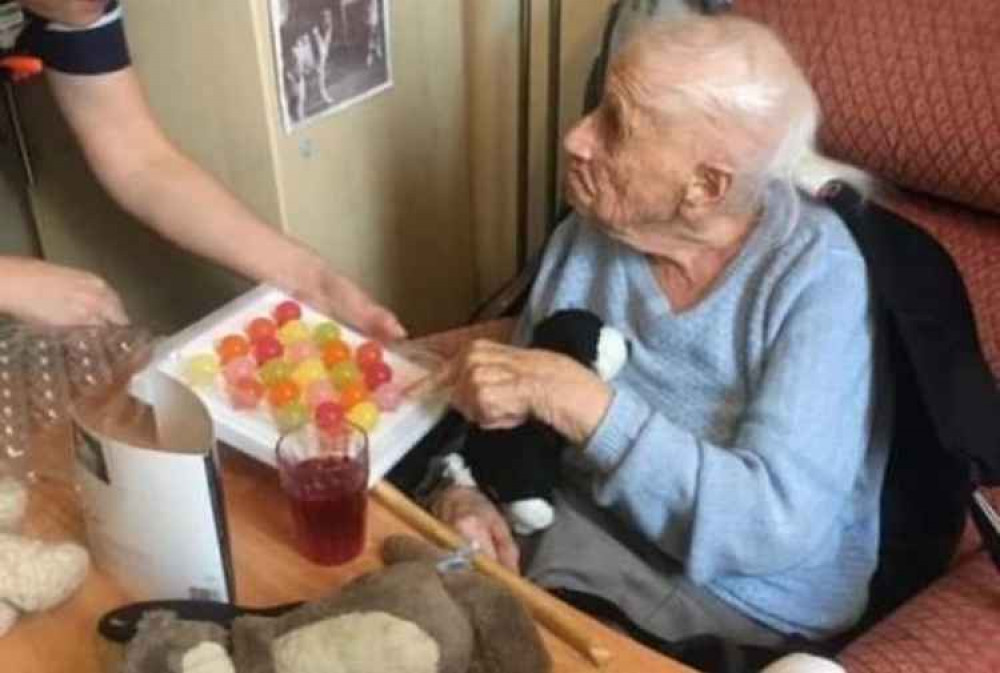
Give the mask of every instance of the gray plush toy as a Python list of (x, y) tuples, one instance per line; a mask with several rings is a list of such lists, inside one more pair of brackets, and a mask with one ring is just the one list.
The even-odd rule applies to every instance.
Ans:
[(278, 616), (240, 616), (225, 626), (181, 619), (163, 611), (146, 613), (125, 649), (118, 672), (135, 673), (548, 673), (552, 664), (535, 625), (519, 601), (504, 586), (470, 569), (441, 569), (442, 553), (415, 538), (399, 536), (388, 539), (381, 550), (387, 567), (361, 577), (324, 598), (298, 606)]

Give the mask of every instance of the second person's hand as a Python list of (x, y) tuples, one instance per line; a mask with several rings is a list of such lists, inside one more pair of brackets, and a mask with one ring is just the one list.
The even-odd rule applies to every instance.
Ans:
[(8, 313), (20, 320), (37, 325), (60, 326), (128, 324), (129, 320), (118, 294), (101, 278), (91, 273), (30, 258), (0, 257), (0, 311)]

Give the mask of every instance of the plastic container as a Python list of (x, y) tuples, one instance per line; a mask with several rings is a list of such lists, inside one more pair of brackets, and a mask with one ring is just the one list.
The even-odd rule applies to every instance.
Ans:
[[(242, 333), (254, 318), (270, 316), (277, 305), (291, 298), (286, 294), (269, 286), (259, 286), (222, 307), (172, 337), (160, 342), (151, 369), (156, 369), (186, 383), (185, 366), (195, 355), (214, 353), (219, 342), (226, 335)], [(370, 459), (369, 486), (380, 480), (441, 418), (448, 406), (444, 394), (432, 393), (418, 399), (404, 398), (396, 410), (382, 414), (375, 428), (368, 433)], [(210, 412), (220, 441), (269, 465), (276, 465), (275, 449), (282, 433), (276, 425), (266, 404), (256, 409), (236, 409), (227, 398), (220, 374), (214, 385), (194, 387)], [(406, 357), (390, 348), (385, 351), (384, 360), (394, 371), (393, 383), (404, 388), (428, 375), (435, 359), (433, 355), (409, 350)], [(311, 326), (332, 320), (302, 304), (302, 322)], [(354, 349), (367, 339), (341, 323), (342, 339)], [(140, 375), (132, 385), (136, 395), (143, 398), (143, 381)]]

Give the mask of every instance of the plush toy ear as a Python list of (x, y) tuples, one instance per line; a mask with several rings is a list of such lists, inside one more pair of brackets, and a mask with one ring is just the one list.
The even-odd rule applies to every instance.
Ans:
[(602, 379), (609, 380), (619, 372), (629, 357), (630, 349), (628, 341), (621, 332), (605, 324), (601, 318), (593, 312), (581, 309), (565, 309), (556, 312), (538, 324), (533, 335), (532, 343), (534, 347), (543, 348), (567, 355), (584, 365), (595, 370)]
[(552, 314), (536, 326), (532, 338), (532, 346), (557, 352), (568, 356), (588, 367), (593, 367), (597, 357), (597, 348), (603, 321), (594, 313), (580, 309), (564, 309)]
[[(462, 570), (443, 573), (442, 578), (445, 587), (454, 600), (467, 613), (474, 632), (475, 642), (472, 671), (479, 673), (545, 673), (551, 670), (551, 659), (543, 643), (533, 620), (519, 600), (501, 584), (473, 570)], [(400, 535), (387, 538), (382, 547), (382, 557), (388, 563), (399, 563), (417, 560), (436, 563), (448, 555), (438, 548), (414, 537)]]
[(503, 585), (473, 570), (447, 572), (443, 577), (444, 584), (456, 602), (466, 610), (475, 634), (475, 645), (472, 670), (482, 673), (548, 673), (552, 667), (551, 658), (543, 643), (535, 623), (520, 601)]
[(227, 631), (220, 626), (209, 623), (180, 620), (173, 613), (165, 611), (154, 611), (146, 614), (138, 624), (136, 635), (125, 648), (124, 660), (120, 669), (120, 673), (160, 673), (164, 671), (184, 673), (183, 666), (186, 655), (203, 643), (214, 643), (223, 647), (227, 641)]

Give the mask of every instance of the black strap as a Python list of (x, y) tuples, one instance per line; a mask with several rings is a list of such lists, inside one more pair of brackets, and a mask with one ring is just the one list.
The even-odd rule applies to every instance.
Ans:
[(105, 614), (98, 623), (98, 633), (106, 640), (117, 643), (127, 643), (136, 635), (138, 626), (144, 617), (152, 612), (164, 611), (173, 613), (179, 620), (213, 623), (227, 629), (231, 628), (233, 621), (239, 617), (249, 615), (268, 617), (278, 617), (299, 607), (303, 603), (291, 603), (261, 608), (249, 608), (221, 602), (190, 600), (160, 600), (135, 603), (123, 606)]

